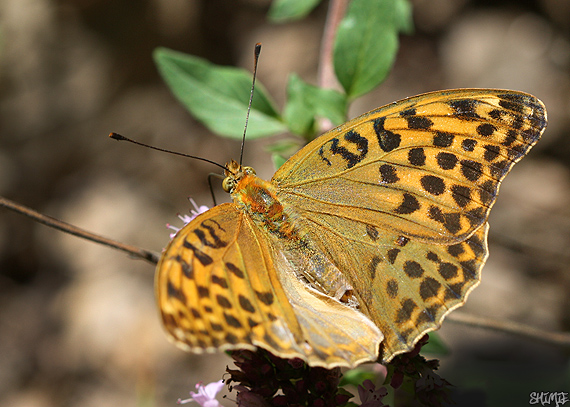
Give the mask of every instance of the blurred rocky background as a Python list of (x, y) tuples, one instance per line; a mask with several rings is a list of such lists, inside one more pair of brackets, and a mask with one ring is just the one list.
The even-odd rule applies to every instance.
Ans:
[[(264, 43), (258, 76), (282, 108), (288, 74), (293, 71), (315, 84), (320, 43), (327, 10), (326, 1), (303, 21), (279, 25), (266, 21), (269, 0), (0, 0), (0, 194), (43, 212), (99, 234), (159, 252), (169, 239), (165, 223), (179, 224), (176, 214), (189, 211), (188, 197), (211, 206), (206, 174), (217, 169), (201, 162), (174, 157), (107, 138), (112, 130), (141, 141), (222, 162), (239, 155), (239, 143), (216, 137), (195, 121), (175, 100), (157, 74), (151, 54), (155, 47), (164, 46), (203, 57), (215, 63), (251, 68), (253, 44)], [(393, 72), (380, 88), (352, 104), (350, 117), (395, 100), (427, 91), (457, 87), (500, 87), (527, 91), (545, 101), (550, 123), (542, 141), (507, 177), (491, 218), (490, 256), (480, 284), (464, 309), (477, 315), (518, 321), (549, 330), (570, 330), (570, 133), (570, 1), (553, 0), (516, 1), (414, 0), (415, 34), (401, 37), (401, 46)], [(219, 380), (230, 360), (226, 355), (187, 355), (169, 343), (161, 329), (153, 295), (153, 266), (115, 251), (55, 231), (0, 208), (0, 406), (18, 407), (93, 406), (168, 406), (194, 388), (195, 382)], [(451, 353), (442, 359), (441, 375), (457, 386), (464, 405), (526, 405), (531, 391), (552, 390), (569, 391), (563, 388), (544, 389), (539, 377), (560, 377), (565, 362), (562, 349), (511, 336), (446, 322), (440, 333)], [(274, 172), (263, 141), (247, 142), (244, 162), (255, 167), (259, 175), (268, 180)], [(492, 388), (496, 374), (511, 379), (499, 389)]]

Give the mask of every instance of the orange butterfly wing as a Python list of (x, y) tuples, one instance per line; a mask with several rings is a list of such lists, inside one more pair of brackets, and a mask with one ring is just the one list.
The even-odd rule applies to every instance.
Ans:
[(221, 204), (200, 215), (182, 229), (166, 248), (157, 269), (156, 282), (156, 295), (164, 325), (172, 340), (182, 348), (194, 352), (261, 347), (280, 357), (287, 358), (300, 357), (315, 367), (354, 366), (365, 361), (375, 360), (383, 337), (377, 327), (361, 314), (333, 299), (304, 286), (298, 279), (271, 237), (233, 204)]
[(409, 350), (425, 333), (439, 327), (445, 315), (465, 302), (468, 294), (479, 282), (481, 269), (487, 257), (487, 218), (496, 198), (500, 184), (513, 165), (523, 157), (538, 140), (546, 125), (546, 113), (543, 104), (533, 96), (520, 92), (483, 89), (461, 89), (430, 93), (414, 97), (371, 111), (321, 136), (299, 151), (278, 170), (272, 180), (281, 204), (296, 211), (301, 226), (310, 232), (309, 240), (338, 268), (353, 288), (361, 310), (375, 322), (385, 336), (382, 359), (387, 362), (395, 355)]
[(177, 234), (165, 251), (157, 269), (156, 290), (164, 324), (175, 343), (193, 352), (261, 347), (281, 357), (300, 357), (315, 367), (351, 366), (378, 357), (378, 346), (382, 340), (382, 360), (387, 362), (395, 355), (409, 350), (424, 333), (438, 328), (446, 314), (464, 303), (469, 292), (479, 283), (480, 272), (487, 255), (487, 219), (501, 182), (513, 165), (537, 142), (547, 123), (543, 104), (532, 96), (519, 92), (483, 89), (468, 89), (436, 92), (405, 99), (367, 113), (317, 138), (285, 163), (267, 184), (234, 162), (228, 165), (234, 204), (222, 204), (197, 217)]

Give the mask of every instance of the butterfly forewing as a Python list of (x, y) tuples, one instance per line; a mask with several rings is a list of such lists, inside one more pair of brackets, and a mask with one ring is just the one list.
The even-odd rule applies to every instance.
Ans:
[(524, 93), (498, 90), (454, 90), (421, 95), (371, 111), (325, 134), (302, 149), (279, 169), (273, 178), (280, 201), (295, 210), (303, 227), (310, 231), (310, 238), (351, 283), (362, 311), (378, 325), (385, 336), (382, 359), (387, 362), (396, 354), (409, 350), (424, 333), (437, 328), (448, 312), (464, 303), (468, 294), (479, 282), (481, 269), (487, 256), (487, 217), (496, 197), (500, 183), (514, 164), (537, 142), (546, 124), (546, 113), (540, 100)]
[(279, 169), (273, 178), (283, 200), (293, 206), (306, 207), (305, 202), (311, 201), (310, 210), (369, 223), (383, 230), (391, 230), (429, 242), (453, 243), (465, 239), (484, 223), (496, 198), (499, 185), (510, 169), (538, 140), (546, 124), (546, 115), (543, 104), (537, 99), (524, 93), (498, 90), (471, 90), (467, 89), (424, 94), (371, 111), (321, 136), (302, 149)]
[(157, 269), (156, 294), (164, 326), (175, 343), (185, 349), (195, 352), (262, 347), (283, 358), (300, 357), (315, 367), (354, 366), (365, 361), (375, 360), (383, 337), (377, 327), (362, 314), (329, 297), (310, 289), (297, 280), (296, 274), (277, 248), (273, 247), (275, 242), (267, 232), (253, 224), (251, 219), (232, 204), (222, 204), (199, 216), (181, 230), (166, 248)]
[[(274, 268), (267, 253), (268, 249), (264, 241), (257, 240), (243, 213), (237, 211), (234, 204), (222, 204), (199, 216), (181, 230), (165, 250), (159, 264), (156, 283), (157, 298), (165, 327), (177, 343), (194, 351), (213, 350), (219, 348), (253, 348), (254, 341), (272, 343), (277, 354), (296, 353), (291, 349), (300, 339), (302, 334), (294, 316), (293, 311), (279, 283), (271, 280), (275, 277)], [(282, 342), (283, 335), (272, 335), (279, 325), (285, 325), (288, 337)]]

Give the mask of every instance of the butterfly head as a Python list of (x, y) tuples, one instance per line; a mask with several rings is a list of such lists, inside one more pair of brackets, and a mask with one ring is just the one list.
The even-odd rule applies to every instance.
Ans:
[(222, 187), (225, 191), (229, 193), (233, 193), (239, 181), (247, 175), (254, 175), (256, 174), (255, 170), (251, 167), (241, 165), (232, 159), (230, 162), (226, 164), (225, 177), (222, 183)]

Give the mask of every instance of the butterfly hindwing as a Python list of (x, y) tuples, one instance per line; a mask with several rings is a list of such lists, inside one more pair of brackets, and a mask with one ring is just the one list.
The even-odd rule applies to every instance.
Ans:
[(486, 239), (489, 225), (484, 223), (472, 236), (462, 242), (451, 245), (434, 244), (426, 245), (418, 240), (405, 238), (396, 234), (374, 231), (369, 225), (352, 223), (350, 227), (338, 221), (333, 225), (312, 218), (312, 227), (307, 225), (310, 239), (338, 268), (349, 281), (359, 305), (358, 309), (370, 318), (380, 329), (384, 336), (381, 358), (384, 362), (389, 362), (393, 356), (410, 350), (425, 333), (439, 328), (444, 317), (451, 311), (464, 303), (469, 292), (479, 284), (481, 271), (488, 254)]

